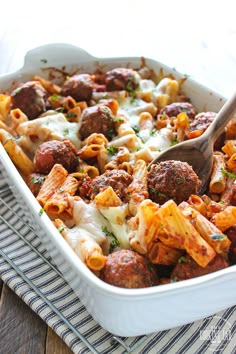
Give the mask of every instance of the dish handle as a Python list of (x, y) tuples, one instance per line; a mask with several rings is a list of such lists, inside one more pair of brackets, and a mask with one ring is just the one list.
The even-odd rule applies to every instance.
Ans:
[(24, 66), (22, 67), (29, 69), (29, 68), (46, 67), (51, 66), (60, 65), (64, 65), (64, 63), (70, 64), (90, 61), (97, 59), (83, 49), (77, 46), (69, 44), (61, 43), (56, 43), (54, 44), (49, 44), (37, 47), (28, 51), (25, 56), (24, 61)]

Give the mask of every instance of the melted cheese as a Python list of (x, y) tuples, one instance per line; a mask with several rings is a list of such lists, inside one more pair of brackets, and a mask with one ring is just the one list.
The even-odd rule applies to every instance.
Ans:
[(19, 125), (17, 129), (18, 134), (24, 137), (22, 140), (22, 144), (27, 150), (31, 152), (35, 152), (39, 144), (45, 141), (54, 139), (57, 140), (69, 139), (78, 149), (80, 146), (80, 141), (78, 137), (78, 132), (79, 124), (74, 122), (68, 122), (64, 114), (53, 111), (49, 111), (43, 116), (33, 120), (24, 122)]
[(109, 226), (106, 220), (97, 209), (95, 205), (91, 204), (87, 204), (81, 199), (79, 200), (74, 200), (72, 201), (73, 205), (73, 219), (76, 225), (92, 234), (94, 239), (98, 242), (97, 243), (101, 245), (105, 240), (106, 238), (103, 231), (102, 230), (102, 226)]
[(126, 222), (126, 218), (128, 214), (128, 208), (127, 204), (123, 204), (125, 205), (115, 207), (103, 208), (99, 208), (100, 211), (107, 220), (109, 221), (110, 227), (112, 231), (118, 240), (121, 248), (125, 249), (129, 249), (130, 247), (128, 236), (128, 228)]

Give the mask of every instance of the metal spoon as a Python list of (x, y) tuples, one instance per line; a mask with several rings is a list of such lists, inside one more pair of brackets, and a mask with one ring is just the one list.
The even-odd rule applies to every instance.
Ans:
[(225, 126), (229, 122), (236, 110), (236, 91), (231, 98), (227, 100), (219, 112), (214, 120), (202, 135), (196, 138), (182, 142), (168, 149), (163, 152), (149, 164), (148, 169), (152, 166), (151, 165), (162, 161), (171, 160), (175, 160), (184, 161), (190, 164), (202, 182), (199, 192), (200, 194), (205, 192), (208, 183), (212, 168), (213, 158), (213, 147), (216, 140), (224, 130)]

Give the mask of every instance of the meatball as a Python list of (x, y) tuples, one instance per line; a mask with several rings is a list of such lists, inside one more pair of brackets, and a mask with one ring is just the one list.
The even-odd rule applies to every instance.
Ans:
[(215, 118), (217, 114), (214, 112), (204, 112), (197, 114), (193, 120), (190, 124), (190, 131), (196, 130), (200, 130), (203, 132), (205, 131)]
[(231, 243), (228, 256), (229, 256), (229, 260), (231, 265), (236, 264), (236, 224), (235, 224), (229, 228), (225, 231), (225, 233), (229, 239), (230, 239)]
[(129, 288), (141, 288), (150, 287), (158, 284), (158, 277), (156, 272), (154, 268), (148, 259), (131, 250), (118, 250), (108, 255), (107, 259), (106, 264), (101, 273), (101, 279), (110, 284), (118, 287)]
[(114, 133), (114, 123), (113, 114), (110, 108), (104, 105), (98, 105), (96, 106), (88, 107), (83, 110), (80, 121), (79, 135), (82, 140), (86, 138), (93, 133), (100, 133), (106, 136), (108, 139), (111, 138)]
[(171, 274), (171, 279), (177, 278), (177, 280), (182, 280), (189, 279), (208, 274), (214, 272), (218, 270), (223, 269), (229, 266), (229, 264), (222, 256), (218, 255), (216, 255), (214, 259), (205, 267), (204, 268), (198, 265), (190, 256), (182, 257), (183, 261), (177, 263)]
[(112, 169), (114, 170), (109, 170), (107, 171), (103, 174), (94, 178), (91, 184), (92, 198), (97, 194), (102, 191), (106, 188), (110, 186), (113, 188), (116, 193), (122, 200), (126, 200), (127, 199), (126, 190), (129, 185), (132, 181), (132, 176), (126, 172), (127, 171), (116, 169)]
[(33, 173), (28, 176), (27, 181), (26, 181), (28, 186), (35, 197), (37, 196), (45, 180), (45, 175), (38, 173)]
[(75, 75), (71, 76), (68, 80), (65, 81), (61, 91), (62, 96), (69, 96), (73, 97), (76, 101), (84, 101), (88, 102), (91, 99), (92, 95), (94, 82), (92, 79), (91, 75), (87, 74), (78, 74), (80, 75)]
[(106, 73), (105, 82), (107, 90), (108, 91), (127, 90), (128, 92), (131, 91), (135, 90), (138, 86), (140, 79), (140, 77), (138, 73), (132, 69), (126, 68), (116, 68)]
[(77, 151), (73, 144), (69, 140), (59, 141), (55, 140), (51, 140), (43, 143), (38, 147), (34, 158), (35, 170), (40, 173), (48, 174), (54, 165), (55, 164), (60, 164), (69, 172), (73, 172), (78, 165), (78, 160)]
[(48, 106), (47, 98), (47, 94), (46, 90), (42, 87), (40, 83), (36, 81), (29, 81), (17, 87), (11, 94), (11, 109), (18, 108), (22, 110), (27, 116), (29, 120), (35, 119), (41, 114), (47, 110), (47, 104)]
[(185, 201), (189, 198), (191, 194), (196, 194), (200, 185), (200, 182), (197, 175), (189, 164), (181, 161), (167, 160), (168, 161), (163, 161), (157, 164), (153, 164), (150, 169), (148, 173), (148, 186), (149, 196), (151, 200), (157, 203), (162, 204), (171, 199), (172, 199), (178, 204)]
[(197, 113), (197, 111), (191, 103), (187, 102), (175, 102), (177, 103), (172, 103), (168, 105), (167, 105), (160, 110), (160, 114), (166, 114), (170, 117), (174, 116), (175, 118), (179, 113), (184, 112), (188, 115), (190, 121), (192, 121)]

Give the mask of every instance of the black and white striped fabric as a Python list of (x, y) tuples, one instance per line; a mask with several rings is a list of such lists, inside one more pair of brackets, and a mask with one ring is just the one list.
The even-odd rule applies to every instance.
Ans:
[[(127, 352), (125, 348), (113, 339), (112, 335), (100, 327), (87, 312), (85, 308), (53, 264), (44, 247), (25, 219), (23, 213), (14, 196), (10, 191), (6, 193), (1, 192), (7, 187), (2, 180), (0, 186), (0, 276), (3, 281), (64, 340), (74, 353), (84, 354), (89, 353), (109, 353), (121, 354)], [(220, 313), (197, 322), (173, 329), (159, 332), (142, 338), (142, 344), (138, 343), (140, 337), (122, 338), (126, 346), (134, 348), (132, 353), (143, 354), (173, 353), (177, 354), (190, 353), (236, 353), (236, 306)], [(26, 280), (30, 280), (30, 285)]]

